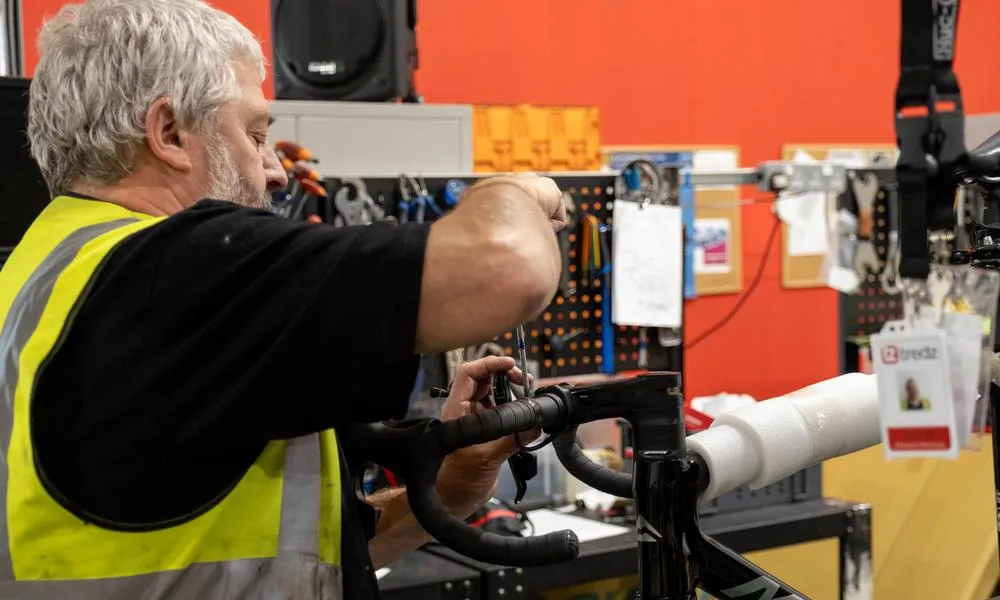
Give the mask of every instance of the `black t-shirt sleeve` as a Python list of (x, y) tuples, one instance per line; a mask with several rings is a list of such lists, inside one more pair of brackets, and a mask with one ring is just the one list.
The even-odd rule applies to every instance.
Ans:
[(376, 224), (352, 229), (306, 224), (220, 202), (204, 201), (127, 238), (109, 256), (36, 385), (32, 411), (33, 438), (41, 465), (64, 492), (123, 519), (161, 518), (177, 510), (192, 509), (222, 491), (249, 467), (265, 443), (351, 423), (404, 417), (419, 365), (415, 337), (428, 226)]
[(219, 202), (205, 202), (129, 239), (113, 253), (84, 309), (95, 314), (118, 342), (114, 351), (124, 363), (137, 361), (144, 391), (172, 390), (171, 398), (159, 393), (161, 409), (180, 421), (198, 414), (206, 426), (233, 427), (236, 423), (264, 439), (291, 437), (345, 423), (396, 418), (404, 415), (419, 361), (414, 348), (427, 227), (378, 225), (342, 229), (304, 224)]

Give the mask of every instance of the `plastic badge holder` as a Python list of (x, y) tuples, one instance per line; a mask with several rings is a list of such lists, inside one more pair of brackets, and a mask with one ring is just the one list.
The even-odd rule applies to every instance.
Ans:
[(851, 212), (844, 208), (840, 208), (831, 214), (827, 213), (827, 250), (820, 271), (820, 277), (833, 289), (846, 294), (852, 294), (857, 291), (862, 281), (856, 271), (855, 262), (860, 242), (859, 237), (859, 225), (858, 218)]
[[(980, 450), (986, 426), (989, 388), (992, 368), (994, 335), (993, 318), (1000, 293), (1000, 273), (964, 266), (935, 266), (926, 281), (909, 280), (904, 283), (904, 317), (902, 321), (887, 323), (883, 331), (902, 327), (912, 331), (943, 330), (955, 405), (954, 413), (962, 448)], [(873, 335), (873, 346), (878, 342)]]

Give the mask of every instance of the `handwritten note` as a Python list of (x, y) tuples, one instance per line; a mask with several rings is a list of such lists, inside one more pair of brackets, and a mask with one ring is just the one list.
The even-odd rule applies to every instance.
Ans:
[[(819, 192), (792, 194), (780, 193), (776, 202), (775, 208), (780, 219), (789, 226), (786, 251), (789, 256), (801, 256), (824, 255), (828, 247), (828, 239), (826, 211), (827, 207), (827, 194)], [(816, 164), (820, 162), (800, 148), (795, 154), (793, 162), (799, 164)]]
[(612, 322), (622, 325), (674, 328), (682, 326), (682, 276), (683, 270), (682, 215), (680, 207), (650, 204), (643, 207), (634, 202), (616, 201), (613, 208), (612, 257), (613, 266), (612, 307)]

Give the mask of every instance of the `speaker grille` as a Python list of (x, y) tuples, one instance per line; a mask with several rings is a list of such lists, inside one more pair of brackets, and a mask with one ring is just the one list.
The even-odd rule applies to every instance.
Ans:
[(387, 17), (383, 0), (275, 0), (273, 19), (275, 60), (281, 64), (289, 77), (319, 88), (333, 88), (349, 86), (369, 76), (381, 57), (387, 32)]

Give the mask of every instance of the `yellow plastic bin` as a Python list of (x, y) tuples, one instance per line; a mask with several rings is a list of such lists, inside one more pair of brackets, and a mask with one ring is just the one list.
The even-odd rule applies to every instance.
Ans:
[(523, 171), (583, 171), (600, 169), (600, 126), (598, 109), (594, 107), (543, 107), (527, 105), (510, 106), (478, 106), (474, 108), (474, 153), (475, 171), (482, 172)]

